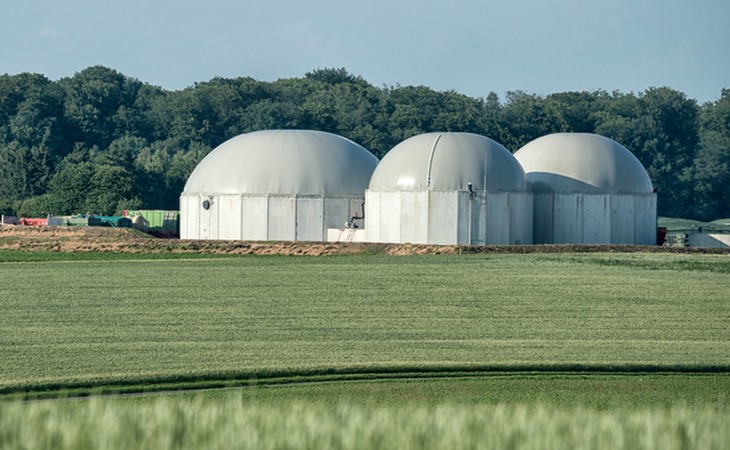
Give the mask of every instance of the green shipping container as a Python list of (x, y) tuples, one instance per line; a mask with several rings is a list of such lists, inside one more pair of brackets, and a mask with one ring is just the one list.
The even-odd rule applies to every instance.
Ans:
[(120, 228), (132, 228), (132, 222), (130, 218), (122, 216), (96, 216), (101, 222), (101, 226), (106, 226)]
[(141, 215), (146, 219), (149, 225), (148, 231), (152, 232), (164, 234), (172, 236), (178, 234), (179, 218), (179, 211), (167, 210), (128, 210), (124, 212), (125, 216)]
[(48, 225), (51, 226), (66, 226), (68, 225), (68, 221), (70, 218), (70, 216), (52, 216), (54, 217), (49, 217), (48, 221)]
[(67, 226), (101, 226), (101, 221), (98, 217), (90, 216), (75, 216), (67, 219)]

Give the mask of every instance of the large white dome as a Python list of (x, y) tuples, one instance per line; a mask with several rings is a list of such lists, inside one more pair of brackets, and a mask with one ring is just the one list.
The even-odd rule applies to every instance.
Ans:
[(526, 179), (523, 170), (508, 150), (498, 143), (484, 136), (468, 133), (443, 132), (422, 134), (412, 137), (400, 143), (385, 155), (372, 175), (369, 186), (370, 191), (422, 191), (426, 190), (441, 191), (467, 190), (467, 184), (472, 183), (473, 190), (510, 191), (526, 191)]
[(564, 193), (605, 193), (628, 194), (652, 194), (653, 187), (647, 172), (638, 159), (627, 149), (615, 141), (599, 135), (586, 133), (557, 133), (541, 137), (530, 142), (517, 151), (514, 156), (524, 168), (531, 191), (548, 191)]
[(200, 162), (188, 179), (183, 194), (255, 194), (337, 196), (363, 195), (373, 171), (378, 163), (378, 159), (363, 147), (343, 137), (326, 132), (306, 130), (265, 130), (239, 135), (218, 146)]

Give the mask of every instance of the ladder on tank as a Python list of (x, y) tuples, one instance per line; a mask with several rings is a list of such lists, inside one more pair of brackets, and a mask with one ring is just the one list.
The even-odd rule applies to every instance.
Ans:
[[(340, 233), (337, 240), (339, 242), (355, 242), (355, 237), (356, 231), (360, 228), (355, 221), (364, 219), (364, 214), (359, 216), (357, 212), (354, 212), (349, 220), (344, 224), (344, 228), (340, 228)], [(363, 204), (363, 211), (364, 209), (364, 202)]]
[(355, 232), (356, 228), (350, 227), (346, 227), (341, 229), (340, 228), (340, 233), (338, 237), (337, 242), (347, 242), (349, 243), (354, 242)]

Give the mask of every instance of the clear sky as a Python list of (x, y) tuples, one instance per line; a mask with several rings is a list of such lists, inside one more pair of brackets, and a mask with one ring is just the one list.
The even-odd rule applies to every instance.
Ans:
[(719, 99), (721, 88), (730, 86), (730, 0), (269, 0), (0, 0), (0, 73), (39, 72), (54, 80), (72, 75), (91, 65), (103, 65), (140, 80), (169, 89), (181, 89), (217, 76), (228, 77), (248, 76), (265, 81), (301, 76), (315, 68), (342, 67), (376, 85), (425, 85), (437, 90), (452, 90), (480, 98), (494, 90), (502, 99), (507, 91), (518, 90), (544, 95), (556, 92), (603, 89), (637, 93), (654, 86), (668, 86), (702, 102)]

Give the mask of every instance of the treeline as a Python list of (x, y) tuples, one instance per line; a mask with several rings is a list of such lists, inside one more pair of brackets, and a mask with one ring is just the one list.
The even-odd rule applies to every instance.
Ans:
[(246, 77), (231, 79), (217, 78), (180, 91), (169, 91), (126, 76), (110, 68), (95, 66), (57, 81), (31, 73), (0, 76), (0, 210), (26, 216), (87, 212), (109, 214), (135, 208), (178, 209), (178, 198), (191, 171), (209, 151), (234, 135), (264, 129), (312, 129), (332, 132), (354, 140), (382, 158), (389, 149), (410, 136), (430, 131), (462, 131), (483, 134), (501, 143), (513, 152), (533, 139), (554, 132), (593, 132), (612, 138), (632, 150), (648, 170), (659, 195), (659, 215), (707, 220), (730, 217), (730, 89), (723, 89), (719, 100), (702, 105), (671, 88), (651, 88), (638, 94), (614, 92), (569, 92), (540, 96), (519, 91), (509, 92), (503, 100), (492, 92), (485, 98), (473, 98), (454, 92), (437, 92), (427, 87), (375, 86), (343, 69), (322, 69), (307, 73), (304, 77), (265, 82)]

